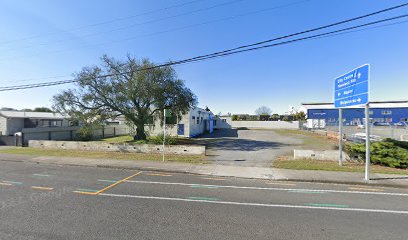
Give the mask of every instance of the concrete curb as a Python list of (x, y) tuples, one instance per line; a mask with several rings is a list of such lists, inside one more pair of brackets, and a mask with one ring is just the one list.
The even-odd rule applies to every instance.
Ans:
[(169, 173), (193, 174), (202, 175), (210, 175), (220, 177), (230, 177), (252, 179), (258, 179), (280, 181), (306, 182), (319, 183), (346, 184), (403, 188), (408, 188), (408, 176), (402, 175), (385, 175), (377, 174), (373, 177), (382, 179), (365, 182), (361, 173), (339, 172), (299, 170), (293, 170), (270, 168), (248, 167), (226, 166), (221, 165), (205, 164), (166, 163), (151, 161), (112, 160), (104, 159), (75, 158), (59, 157), (48, 157), (5, 154), (0, 154), (0, 162), (3, 161), (25, 163), (66, 166), (83, 167), (91, 167), (120, 169), (150, 171), (159, 171)]

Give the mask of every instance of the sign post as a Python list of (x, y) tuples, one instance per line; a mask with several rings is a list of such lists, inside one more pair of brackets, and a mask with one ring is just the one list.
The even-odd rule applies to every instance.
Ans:
[(366, 156), (365, 175), (365, 180), (367, 181), (371, 180), (369, 179), (370, 163), (370, 125), (369, 108), (369, 104), (367, 103), (365, 107), (366, 126)]
[(365, 126), (366, 130), (366, 161), (365, 180), (369, 180), (370, 149), (369, 116), (369, 73), (370, 67), (367, 63), (335, 79), (334, 90), (334, 106), (339, 109), (339, 165), (341, 165), (343, 156), (342, 155), (343, 125), (343, 116), (342, 108), (345, 108), (355, 106), (365, 106), (365, 114), (366, 122)]
[(165, 140), (166, 136), (166, 114), (167, 116), (166, 111), (166, 109), (164, 109), (164, 113), (163, 128), (163, 160), (162, 160), (164, 163), (165, 159), (165, 142), (166, 138)]
[(339, 166), (342, 166), (343, 156), (343, 130), (342, 132), (343, 125), (342, 108), (339, 108)]

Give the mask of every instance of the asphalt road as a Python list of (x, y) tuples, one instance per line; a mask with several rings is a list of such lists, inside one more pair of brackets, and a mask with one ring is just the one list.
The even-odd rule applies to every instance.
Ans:
[(0, 161), (0, 239), (207, 239), (401, 239), (408, 239), (408, 190), (367, 186), (288, 182), (226, 178), (197, 175), (98, 168), (90, 168), (7, 162)]

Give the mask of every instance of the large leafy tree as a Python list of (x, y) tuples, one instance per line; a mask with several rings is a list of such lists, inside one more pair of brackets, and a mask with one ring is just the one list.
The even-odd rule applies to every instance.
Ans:
[(255, 110), (255, 114), (258, 115), (271, 115), (272, 111), (269, 107), (265, 106), (262, 106), (260, 107)]
[(144, 125), (153, 119), (158, 117), (163, 120), (163, 110), (167, 108), (178, 117), (185, 113), (197, 103), (196, 97), (189, 88), (186, 87), (183, 81), (178, 78), (176, 72), (171, 66), (157, 67), (152, 62), (147, 59), (138, 60), (130, 56), (124, 61), (117, 60), (104, 55), (101, 66), (85, 67), (76, 76), (76, 87), (71, 89), (65, 90), (53, 97), (53, 107), (56, 111), (68, 114), (73, 118), (85, 123), (100, 123), (107, 119), (122, 115), (130, 122), (136, 126), (136, 132), (135, 139), (146, 139), (146, 134), (144, 129)]

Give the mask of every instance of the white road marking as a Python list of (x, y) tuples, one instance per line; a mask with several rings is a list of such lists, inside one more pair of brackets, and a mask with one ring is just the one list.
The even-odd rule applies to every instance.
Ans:
[(126, 198), (145, 199), (165, 200), (172, 201), (194, 202), (201, 203), (223, 204), (228, 205), (254, 206), (263, 207), (285, 208), (306, 209), (332, 210), (341, 211), (364, 212), (380, 213), (403, 214), (407, 214), (408, 216), (408, 211), (391, 210), (381, 209), (374, 209), (352, 208), (346, 208), (328, 207), (324, 207), (301, 205), (296, 205), (274, 204), (251, 203), (239, 202), (219, 201), (215, 201), (192, 199), (176, 198), (148, 196), (132, 195), (114, 194), (102, 193), (98, 195), (105, 196)]
[(285, 188), (281, 188), (259, 187), (236, 186), (224, 185), (214, 185), (196, 184), (184, 183), (164, 182), (144, 181), (132, 180), (128, 180), (125, 182), (134, 183), (156, 184), (165, 185), (170, 185), (193, 186), (201, 186), (219, 188), (245, 189), (258, 190), (282, 191), (295, 191), (300, 193), (303, 192), (316, 192), (323, 193), (321, 192), (330, 193), (337, 193), (360, 194), (379, 195), (396, 196), (404, 196), (408, 197), (408, 193), (401, 193), (379, 192), (371, 192), (357, 191), (339, 190), (321, 189), (317, 189)]

